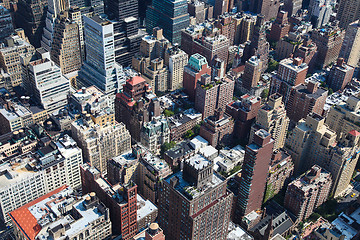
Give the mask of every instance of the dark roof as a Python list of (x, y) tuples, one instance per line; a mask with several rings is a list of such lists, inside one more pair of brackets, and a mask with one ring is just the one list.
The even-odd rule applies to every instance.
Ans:
[(169, 150), (165, 152), (166, 155), (173, 159), (175, 159), (180, 158), (180, 157), (188, 154), (193, 151), (195, 150), (190, 146), (189, 141), (185, 141), (176, 145), (176, 146)]

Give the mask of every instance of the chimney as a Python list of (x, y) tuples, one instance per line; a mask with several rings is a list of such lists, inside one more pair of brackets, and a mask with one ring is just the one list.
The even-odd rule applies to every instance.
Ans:
[(337, 61), (337, 65), (342, 67), (344, 64), (344, 58), (338, 58)]
[(302, 64), (303, 60), (304, 59), (298, 57), (293, 59), (293, 64), (297, 66), (300, 66)]
[(160, 27), (156, 27), (154, 28), (153, 29), (153, 36), (158, 40), (162, 39), (163, 37), (163, 29), (159, 28)]
[(315, 93), (318, 89), (318, 83), (311, 81), (310, 80), (307, 84), (307, 91), (311, 93)]

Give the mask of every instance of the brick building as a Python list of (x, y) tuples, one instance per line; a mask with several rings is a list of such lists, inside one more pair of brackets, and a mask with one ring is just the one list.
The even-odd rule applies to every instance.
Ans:
[(234, 134), (234, 138), (242, 140), (245, 144), (248, 142), (251, 126), (255, 120), (261, 105), (261, 99), (258, 97), (246, 95), (243, 95), (240, 100), (231, 103), (226, 106), (226, 113), (232, 116), (235, 121)]
[(200, 81), (197, 82), (196, 94), (195, 101), (195, 108), (202, 114), (202, 118), (204, 119), (210, 116), (214, 115), (216, 109), (220, 108), (224, 110), (227, 104), (231, 102), (234, 90), (234, 81), (228, 78), (224, 78), (220, 79), (219, 78), (213, 79), (208, 75), (203, 75)]
[(323, 28), (313, 30), (311, 37), (318, 49), (317, 62), (317, 66), (322, 68), (329, 65), (333, 62), (335, 62), (339, 55), (344, 38), (345, 34), (345, 31), (340, 29), (336, 20), (330, 25), (328, 25)]
[(211, 69), (208, 65), (208, 62), (205, 57), (197, 53), (191, 55), (188, 63), (185, 67), (183, 77), (184, 75), (183, 84), (185, 93), (188, 95), (190, 100), (194, 101), (196, 93), (195, 92), (197, 85), (197, 81), (200, 80), (201, 76), (204, 75), (211, 75)]
[(290, 25), (288, 21), (288, 12), (283, 11), (279, 11), (275, 20), (276, 21), (272, 23), (271, 30), (269, 35), (269, 39), (276, 42), (278, 41), (286, 35), (287, 35), (290, 29)]
[(318, 166), (314, 165), (311, 169), (289, 184), (285, 196), (285, 207), (289, 209), (293, 213), (297, 216), (299, 222), (300, 221), (305, 220), (312, 214), (315, 209), (327, 200), (332, 182), (331, 178), (331, 174)]
[(340, 90), (344, 90), (347, 84), (351, 81), (355, 70), (352, 66), (348, 65), (345, 63), (343, 58), (339, 58), (336, 64), (331, 68), (328, 80), (329, 86), (334, 92)]
[(163, 180), (163, 188), (160, 194), (159, 211), (159, 224), (164, 231), (167, 238), (174, 240), (187, 239), (204, 239), (208, 237), (212, 239), (225, 240), (228, 234), (228, 227), (233, 196), (226, 188), (227, 181), (218, 175), (213, 170), (213, 162), (198, 154), (184, 161), (183, 170), (173, 174)]
[(122, 92), (116, 94), (115, 105), (115, 117), (116, 121), (125, 123), (126, 127), (130, 132), (131, 136), (137, 141), (140, 141), (140, 133), (143, 122), (150, 122), (152, 117), (156, 117), (160, 115), (160, 104), (155, 94), (152, 93), (151, 88), (147, 82), (142, 77), (138, 76), (134, 76), (127, 80)]
[(253, 141), (249, 144), (246, 147), (242, 172), (239, 183), (239, 192), (237, 200), (237, 204), (235, 210), (234, 221), (241, 223), (242, 217), (253, 211), (260, 209), (262, 205), (266, 187), (266, 183), (272, 154), (274, 141), (269, 133), (262, 129), (255, 133)]
[(283, 96), (283, 100), (286, 106), (287, 104), (291, 88), (305, 82), (305, 80), (308, 68), (307, 64), (303, 63), (301, 58), (290, 58), (282, 60), (279, 64), (279, 67), (275, 75), (273, 75), (271, 79), (270, 90), (270, 94), (277, 93)]
[(116, 185), (111, 185), (107, 180), (102, 177), (100, 172), (96, 169), (87, 164), (84, 164), (80, 167), (82, 183), (82, 189), (83, 193), (95, 192), (99, 199), (109, 209), (111, 222), (112, 222), (112, 227), (114, 234), (122, 234), (123, 239), (130, 239), (136, 234), (138, 229), (137, 224), (137, 185), (131, 182), (125, 185), (118, 184)]
[(221, 144), (225, 146), (231, 144), (233, 136), (234, 126), (234, 121), (231, 116), (225, 113), (223, 109), (217, 109), (214, 115), (204, 119), (204, 124), (200, 128), (200, 133), (199, 135), (209, 142), (209, 144), (215, 147)]
[(287, 107), (287, 114), (291, 121), (296, 122), (303, 118), (306, 118), (309, 113), (313, 112), (319, 115), (323, 115), (323, 109), (328, 95), (328, 91), (324, 88), (320, 87), (318, 82), (309, 81), (308, 83), (304, 83), (296, 86), (291, 89), (288, 100)]

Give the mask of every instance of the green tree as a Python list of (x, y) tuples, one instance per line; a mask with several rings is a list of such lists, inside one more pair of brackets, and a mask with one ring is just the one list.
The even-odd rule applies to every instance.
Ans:
[(267, 99), (267, 98), (269, 94), (269, 90), (267, 87), (266, 90), (265, 88), (261, 94), (261, 98), (263, 99)]
[(196, 124), (198, 125), (195, 125), (193, 129), (194, 135), (198, 135), (200, 132), (200, 126), (201, 128), (200, 124)]
[(195, 135), (193, 131), (193, 129), (192, 131), (191, 129), (187, 131), (184, 136), (185, 139), (192, 139)]
[(164, 111), (164, 115), (167, 117), (173, 116), (174, 114), (174, 112), (170, 110), (166, 109)]
[(271, 72), (278, 69), (279, 62), (275, 61), (276, 60), (271, 59), (268, 64), (268, 68), (267, 68), (266, 72)]
[(172, 148), (176, 145), (176, 142), (172, 141), (170, 143), (166, 142), (161, 146), (161, 154), (165, 153), (166, 151)]

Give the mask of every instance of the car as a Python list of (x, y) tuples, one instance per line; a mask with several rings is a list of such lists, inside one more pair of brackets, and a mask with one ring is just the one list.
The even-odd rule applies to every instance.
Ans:
[(356, 194), (354, 192), (351, 196), (351, 198), (355, 197)]

